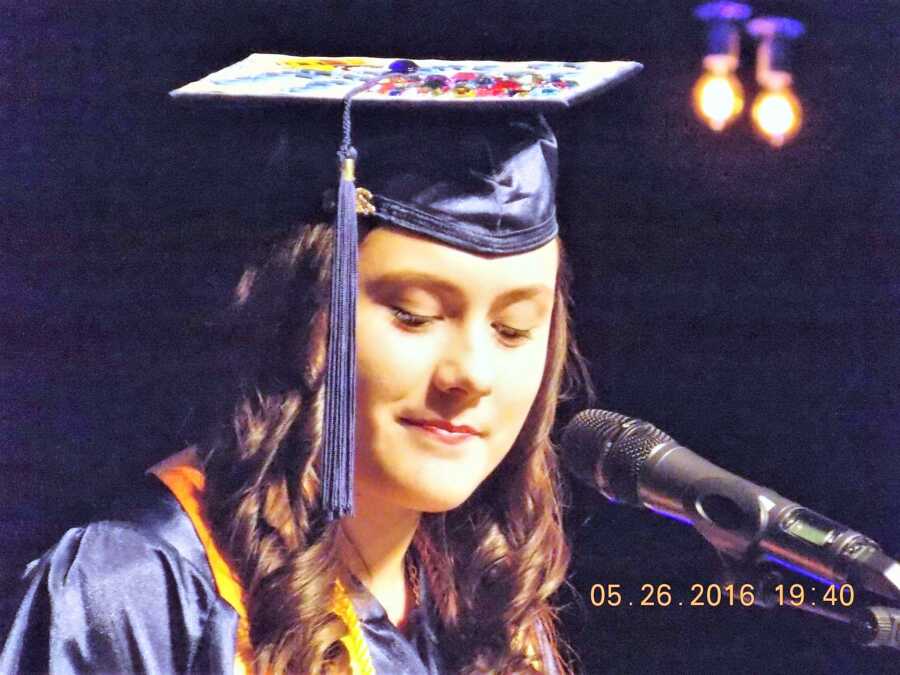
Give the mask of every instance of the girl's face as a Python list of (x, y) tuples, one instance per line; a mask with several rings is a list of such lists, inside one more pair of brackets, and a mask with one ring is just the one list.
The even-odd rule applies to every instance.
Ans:
[(371, 231), (360, 245), (358, 306), (357, 310), (358, 388), (356, 491), (361, 500), (376, 500), (414, 511), (443, 512), (464, 502), (507, 454), (522, 427), (541, 384), (546, 358), (558, 263), (558, 247), (556, 239), (534, 251), (510, 256), (480, 256), (394, 229), (380, 227)]

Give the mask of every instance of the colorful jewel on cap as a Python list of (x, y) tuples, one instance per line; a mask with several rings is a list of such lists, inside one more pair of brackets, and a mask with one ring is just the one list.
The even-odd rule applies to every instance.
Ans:
[(391, 62), (389, 70), (394, 73), (399, 73), (408, 74), (416, 72), (419, 68), (419, 67), (414, 61), (406, 59), (401, 59)]

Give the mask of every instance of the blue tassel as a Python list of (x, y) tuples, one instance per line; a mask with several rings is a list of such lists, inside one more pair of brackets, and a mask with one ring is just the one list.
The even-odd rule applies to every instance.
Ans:
[[(353, 497), (355, 441), (356, 387), (356, 300), (358, 277), (358, 232), (355, 175), (357, 153), (351, 142), (352, 134), (351, 109), (354, 96), (370, 88), (392, 70), (388, 70), (363, 82), (344, 96), (342, 115), (342, 144), (339, 152), (340, 172), (332, 269), (328, 354), (325, 378), (325, 405), (321, 459), (322, 510), (330, 521), (353, 513)], [(419, 67), (412, 62), (402, 62), (406, 72)]]
[(351, 146), (345, 146), (340, 151), (341, 171), (338, 195), (332, 270), (327, 367), (325, 378), (325, 413), (321, 457), (322, 479), (322, 507), (328, 520), (338, 519), (353, 512), (353, 478), (355, 442), (356, 382), (356, 348), (355, 329), (357, 282), (358, 244), (355, 179), (354, 175), (356, 152)]

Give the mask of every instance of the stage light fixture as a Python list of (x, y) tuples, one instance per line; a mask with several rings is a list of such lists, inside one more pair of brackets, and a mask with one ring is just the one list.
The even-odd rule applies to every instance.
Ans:
[(753, 10), (748, 4), (734, 2), (709, 2), (695, 7), (694, 16), (707, 23), (707, 49), (703, 61), (704, 72), (693, 87), (693, 101), (695, 112), (704, 123), (715, 131), (722, 131), (741, 114), (744, 106), (744, 90), (735, 74), (740, 60), (740, 32), (738, 23), (748, 18)]
[(799, 100), (792, 90), (793, 78), (790, 65), (790, 42), (805, 34), (805, 26), (799, 21), (784, 17), (765, 16), (753, 19), (746, 26), (748, 33), (758, 41), (756, 61), (756, 80), (761, 88), (750, 110), (755, 130), (774, 147), (780, 147), (796, 135), (802, 124), (802, 108)]

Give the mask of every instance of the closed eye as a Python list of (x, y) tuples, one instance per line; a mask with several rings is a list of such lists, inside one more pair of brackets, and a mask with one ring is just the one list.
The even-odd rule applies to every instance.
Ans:
[(436, 317), (415, 314), (407, 311), (399, 307), (390, 307), (391, 311), (398, 322), (407, 327), (416, 328), (427, 325), (436, 320)]
[(506, 325), (496, 323), (492, 325), (503, 341), (509, 344), (514, 345), (520, 344), (532, 338), (532, 331), (530, 330), (517, 329)]

